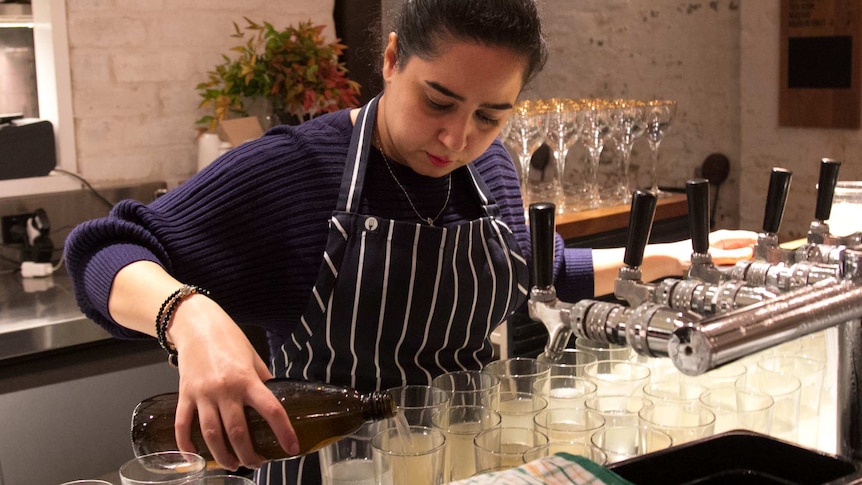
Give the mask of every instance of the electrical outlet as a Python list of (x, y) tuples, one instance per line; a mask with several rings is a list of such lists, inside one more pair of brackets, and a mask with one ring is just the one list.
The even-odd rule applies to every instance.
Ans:
[(24, 244), (27, 238), (26, 231), (26, 226), (28, 219), (34, 216), (33, 212), (26, 214), (22, 214), (3, 216), (0, 219), (0, 226), (3, 244)]

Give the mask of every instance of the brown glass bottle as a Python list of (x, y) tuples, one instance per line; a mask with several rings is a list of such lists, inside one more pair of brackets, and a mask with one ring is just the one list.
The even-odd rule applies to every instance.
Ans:
[[(273, 379), (265, 383), (279, 400), (286, 411), (296, 434), (299, 444), (298, 456), (316, 451), (330, 443), (352, 433), (366, 421), (386, 419), (394, 415), (395, 407), (390, 395), (385, 392), (362, 393), (350, 388), (327, 384), (286, 379)], [(175, 414), (178, 401), (178, 393), (169, 393), (148, 398), (137, 405), (133, 413), (131, 435), (134, 453), (138, 456), (151, 453), (178, 449), (174, 431)], [(256, 451), (267, 460), (293, 458), (281, 448), (267, 422), (253, 409), (245, 407), (245, 415)], [(192, 427), (192, 440), (199, 454), (209, 461), (213, 460), (202, 436), (196, 415)]]

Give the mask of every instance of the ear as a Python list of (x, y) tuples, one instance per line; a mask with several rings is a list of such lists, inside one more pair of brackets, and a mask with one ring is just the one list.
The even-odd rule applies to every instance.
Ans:
[(384, 52), (384, 56), (382, 73), (385, 84), (389, 82), (397, 69), (397, 34), (394, 32), (390, 32), (388, 38), (388, 43)]

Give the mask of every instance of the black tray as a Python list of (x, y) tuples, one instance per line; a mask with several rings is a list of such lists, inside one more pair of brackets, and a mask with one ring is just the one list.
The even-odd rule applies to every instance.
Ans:
[(859, 464), (844, 458), (804, 448), (757, 433), (739, 430), (731, 431), (612, 464), (607, 467), (624, 478), (636, 484), (689, 485), (711, 485), (722, 484), (745, 485), (812, 485), (862, 483)]

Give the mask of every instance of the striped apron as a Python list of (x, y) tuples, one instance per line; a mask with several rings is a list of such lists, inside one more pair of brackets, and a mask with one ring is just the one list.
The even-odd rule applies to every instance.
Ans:
[[(436, 227), (358, 214), (375, 119), (377, 97), (362, 109), (354, 127), (337, 208), (330, 219), (328, 239), (319, 275), (299, 325), (273, 359), (273, 375), (349, 386), (365, 392), (409, 384), (429, 384), (433, 377), (452, 370), (480, 370), (493, 354), (488, 334), (526, 301), (528, 284), (527, 265), (509, 228), (499, 219), (497, 206), (472, 163), (454, 173), (469, 177), (483, 204), (485, 217), (451, 227)], [(254, 474), (260, 484), (315, 484), (321, 481), (316, 452), (296, 459), (268, 463)]]

